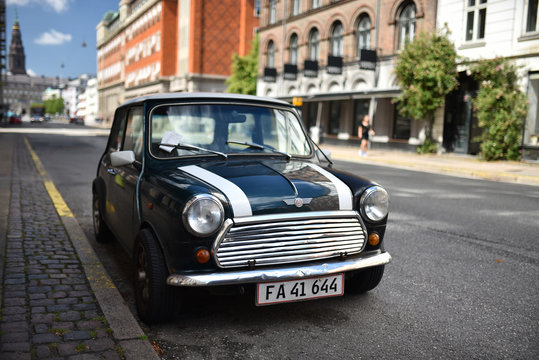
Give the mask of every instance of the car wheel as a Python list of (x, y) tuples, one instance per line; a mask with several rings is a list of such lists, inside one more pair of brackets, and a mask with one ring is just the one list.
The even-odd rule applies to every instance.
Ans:
[(180, 305), (179, 289), (167, 285), (166, 280), (168, 275), (163, 254), (159, 246), (152, 233), (148, 229), (143, 229), (137, 236), (135, 252), (135, 294), (137, 310), (140, 317), (146, 324), (152, 324), (163, 321), (177, 316)]
[(102, 243), (109, 242), (113, 239), (113, 235), (108, 227), (104, 222), (102, 214), (100, 210), (99, 201), (99, 197), (97, 193), (94, 193), (93, 196), (92, 207), (93, 221), (93, 225), (95, 237), (98, 242)]
[(363, 293), (371, 290), (375, 288), (380, 282), (383, 276), (385, 265), (381, 265), (361, 270), (355, 271), (351, 273), (347, 276), (346, 281), (345, 287), (346, 291), (353, 293)]

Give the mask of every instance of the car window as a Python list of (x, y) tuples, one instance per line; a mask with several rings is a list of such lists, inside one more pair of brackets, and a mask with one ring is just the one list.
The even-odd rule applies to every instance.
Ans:
[(115, 114), (114, 120), (109, 137), (108, 150), (110, 152), (120, 151), (126, 124), (126, 112), (125, 108), (119, 108)]
[(127, 126), (125, 132), (125, 137), (123, 146), (122, 150), (132, 150), (135, 154), (135, 158), (138, 162), (142, 160), (143, 127), (143, 108), (141, 107), (130, 108), (127, 119)]
[(167, 143), (166, 139), (174, 139), (184, 145), (191, 145), (229, 154), (268, 153), (272, 151), (261, 151), (260, 147), (251, 147), (241, 143), (252, 143), (268, 147), (274, 150), (300, 156), (309, 156), (311, 150), (299, 118), (291, 111), (274, 108), (259, 106), (227, 104), (192, 104), (188, 105), (164, 105), (154, 108), (151, 117), (151, 153), (158, 157), (182, 156), (187, 155), (207, 155), (207, 153), (183, 149), (164, 151), (160, 144)]

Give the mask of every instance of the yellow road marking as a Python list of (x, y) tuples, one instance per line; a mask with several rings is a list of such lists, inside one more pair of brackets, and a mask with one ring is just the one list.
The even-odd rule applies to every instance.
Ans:
[(73, 214), (66, 203), (61, 195), (52, 181), (48, 179), (48, 176), (42, 163), (39, 158), (35, 152), (32, 148), (27, 138), (25, 136), (25, 143), (35, 164), (36, 168), (41, 176), (43, 177), (43, 181), (46, 189), (58, 213), (62, 217), (67, 217), (74, 218)]

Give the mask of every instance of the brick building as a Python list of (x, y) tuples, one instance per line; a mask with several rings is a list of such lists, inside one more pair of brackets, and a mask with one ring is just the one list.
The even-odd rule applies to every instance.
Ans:
[(324, 142), (351, 143), (358, 142), (357, 130), (363, 116), (370, 113), (375, 133), (372, 144), (375, 147), (411, 148), (420, 143), (423, 135), (422, 123), (400, 117), (392, 100), (400, 92), (393, 72), (396, 56), (405, 43), (421, 31), (434, 31), (436, 24), (436, 0), (261, 0), (259, 77), (257, 87), (257, 94), (290, 100), (294, 97), (301, 97), (303, 102), (301, 109), (307, 126), (322, 129)]
[(100, 115), (106, 121), (111, 121), (116, 107), (127, 99), (142, 95), (161, 92), (200, 91), (220, 92), (226, 89), (224, 81), (230, 74), (232, 54), (244, 55), (249, 51), (255, 28), (258, 24), (258, 18), (254, 8), (256, 0), (120, 0), (118, 11), (108, 11), (97, 26), (98, 72), (98, 87), (100, 110)]

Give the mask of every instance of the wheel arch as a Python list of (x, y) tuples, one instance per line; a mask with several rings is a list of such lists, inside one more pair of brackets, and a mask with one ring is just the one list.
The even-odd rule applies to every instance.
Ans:
[[(167, 251), (165, 251), (165, 247), (163, 242), (157, 232), (154, 226), (150, 222), (146, 221), (142, 221), (139, 231), (147, 230), (151, 233), (153, 237), (160, 249), (163, 255), (165, 262), (165, 266), (169, 273), (169, 274), (173, 272), (169, 265), (171, 262)], [(132, 254), (133, 259), (136, 255), (136, 246), (133, 245)]]

